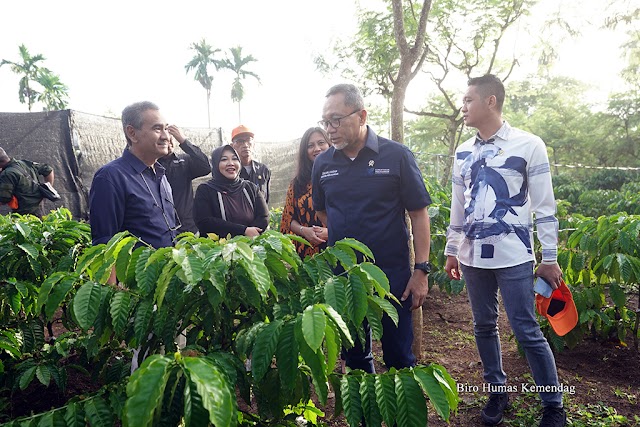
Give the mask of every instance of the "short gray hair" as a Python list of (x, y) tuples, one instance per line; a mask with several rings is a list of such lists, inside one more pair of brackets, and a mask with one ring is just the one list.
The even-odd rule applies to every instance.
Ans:
[(356, 86), (352, 84), (338, 84), (331, 87), (327, 92), (326, 97), (342, 93), (344, 96), (345, 105), (350, 106), (359, 110), (364, 109), (364, 102), (362, 94)]
[(143, 113), (148, 110), (154, 110), (159, 111), (159, 107), (154, 103), (147, 101), (141, 101), (127, 106), (122, 112), (122, 125), (128, 147), (132, 144), (127, 135), (126, 130), (127, 126), (131, 125), (135, 129), (141, 129), (143, 124)]

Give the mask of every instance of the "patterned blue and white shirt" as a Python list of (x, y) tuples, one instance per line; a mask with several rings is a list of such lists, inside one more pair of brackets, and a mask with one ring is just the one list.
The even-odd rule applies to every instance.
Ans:
[(510, 267), (534, 260), (533, 245), (533, 230), (535, 224), (542, 247), (542, 261), (551, 263), (557, 260), (558, 221), (555, 216), (556, 210), (548, 157), (545, 144), (539, 137), (511, 126), (506, 121), (493, 137), (484, 142), (478, 135), (460, 145), (456, 151), (452, 175), (452, 195), (450, 224), (447, 234), (446, 255), (457, 256), (460, 263), (472, 267), (492, 269)]

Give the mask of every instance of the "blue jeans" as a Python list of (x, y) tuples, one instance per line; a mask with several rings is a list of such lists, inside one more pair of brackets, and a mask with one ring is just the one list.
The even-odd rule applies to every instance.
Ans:
[[(537, 386), (559, 386), (554, 356), (547, 341), (541, 331), (534, 312), (535, 297), (533, 290), (533, 262), (527, 262), (516, 266), (497, 269), (483, 269), (460, 265), (464, 277), (473, 314), (475, 340), (483, 364), (485, 382), (492, 385), (506, 385), (506, 375), (503, 369), (499, 334), (497, 325), (498, 315), (498, 289), (500, 290), (506, 313), (517, 340), (523, 349)], [(562, 392), (539, 392), (544, 406), (558, 407), (562, 405)]]

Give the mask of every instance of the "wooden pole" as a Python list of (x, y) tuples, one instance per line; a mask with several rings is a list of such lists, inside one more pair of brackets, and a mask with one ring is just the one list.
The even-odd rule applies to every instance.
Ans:
[[(421, 359), (423, 350), (422, 331), (423, 317), (422, 306), (412, 312), (412, 319), (413, 339), (412, 350), (418, 361)], [(413, 236), (411, 221), (407, 211), (405, 214), (405, 220), (409, 229), (409, 242), (408, 240), (410, 259), (410, 264), (412, 267), (415, 263), (415, 254), (413, 242), (414, 237)]]

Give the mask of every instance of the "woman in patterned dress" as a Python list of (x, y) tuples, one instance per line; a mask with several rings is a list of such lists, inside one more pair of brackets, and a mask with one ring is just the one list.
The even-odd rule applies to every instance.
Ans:
[(280, 231), (284, 234), (296, 234), (307, 240), (312, 246), (306, 245), (293, 241), (301, 258), (315, 254), (326, 247), (328, 232), (317, 217), (312, 205), (311, 172), (315, 158), (330, 147), (330, 138), (326, 131), (319, 127), (312, 127), (307, 130), (301, 138), (298, 155), (298, 162), (296, 175), (291, 182), (288, 188), (285, 205), (282, 216)]

